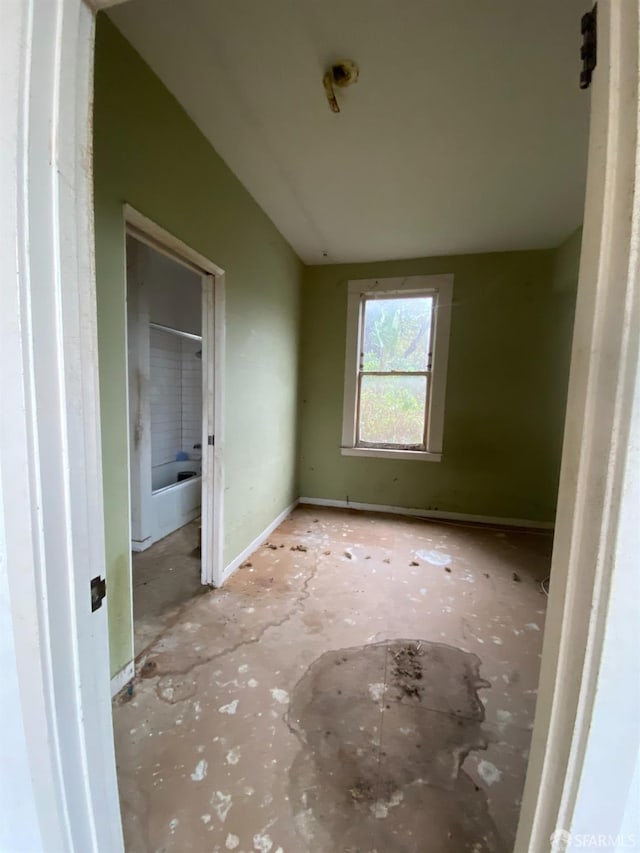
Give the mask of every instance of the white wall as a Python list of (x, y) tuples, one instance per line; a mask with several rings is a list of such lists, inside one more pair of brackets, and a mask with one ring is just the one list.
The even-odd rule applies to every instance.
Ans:
[(148, 283), (150, 318), (152, 322), (193, 334), (201, 335), (202, 325), (202, 303), (201, 276), (147, 246), (142, 246), (143, 264), (144, 270), (142, 274)]
[(151, 353), (150, 413), (151, 419), (151, 468), (175, 460), (177, 452), (182, 449), (182, 397), (181, 392), (182, 362), (181, 339), (177, 336), (166, 332), (150, 329)]
[(201, 451), (197, 450), (194, 446), (202, 443), (202, 359), (196, 356), (196, 352), (201, 351), (201, 343), (183, 338), (181, 342), (182, 356), (181, 366), (182, 374), (181, 388), (182, 392), (181, 424), (182, 434), (182, 449), (191, 454), (200, 455)]
[(151, 430), (151, 466), (155, 467), (175, 460), (177, 451), (184, 451), (190, 454), (201, 452), (193, 446), (202, 442), (202, 363), (195, 353), (202, 348), (199, 342), (181, 338), (173, 334), (151, 328), (151, 372), (150, 395)]

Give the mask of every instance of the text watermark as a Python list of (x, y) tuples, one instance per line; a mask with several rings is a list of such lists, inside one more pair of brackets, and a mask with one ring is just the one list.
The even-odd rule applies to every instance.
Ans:
[(640, 836), (629, 834), (612, 835), (601, 833), (573, 833), (563, 829), (558, 829), (550, 836), (551, 853), (562, 853), (562, 851), (595, 849), (606, 850), (632, 850), (640, 847)]

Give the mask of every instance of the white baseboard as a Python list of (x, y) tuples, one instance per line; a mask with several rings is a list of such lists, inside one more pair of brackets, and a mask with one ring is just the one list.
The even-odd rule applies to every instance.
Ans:
[(252, 542), (224, 568), (222, 583), (224, 583), (239, 566), (259, 547), (280, 524), (288, 517), (298, 504), (299, 500), (296, 500), (281, 512)]
[(134, 661), (131, 661), (111, 679), (111, 694), (112, 698), (130, 681), (132, 680), (135, 674), (135, 665)]
[(383, 505), (327, 499), (300, 497), (298, 504), (351, 509), (394, 514), (446, 521), (454, 521), (472, 524), (481, 524), (505, 527), (515, 527), (531, 529), (550, 530), (554, 528), (554, 522), (544, 522), (522, 519), (477, 515), (434, 510), (415, 509)]

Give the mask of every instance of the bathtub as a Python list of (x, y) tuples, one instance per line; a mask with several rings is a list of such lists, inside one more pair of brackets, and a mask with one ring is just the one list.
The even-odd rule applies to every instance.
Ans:
[[(198, 517), (201, 507), (201, 460), (187, 460), (178, 462), (171, 462), (152, 468), (152, 487), (151, 504), (152, 526), (152, 542), (157, 541)], [(184, 476), (187, 472), (195, 472), (195, 476), (180, 480), (180, 474)]]

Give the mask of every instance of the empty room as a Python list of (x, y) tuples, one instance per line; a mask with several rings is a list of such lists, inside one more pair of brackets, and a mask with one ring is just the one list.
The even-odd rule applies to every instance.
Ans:
[(436, 2), (322, 4), (132, 0), (98, 15), (95, 53), (94, 168), (98, 345), (110, 659), (115, 747), (125, 846), (130, 851), (235, 850), (239, 853), (446, 851), (500, 852), (514, 850), (534, 723), (550, 577), (584, 210), (590, 94), (579, 87), (582, 2), (536, 4)]
[(0, 186), (0, 401), (0, 656), (1, 668), (0, 850), (10, 853), (227, 853), (558, 853), (580, 849), (635, 850), (640, 838), (640, 644), (638, 635), (640, 448), (640, 6), (631, 0), (542, 0), (527, 4), (504, 0), (269, 0), (8, 0), (0, 33)]

